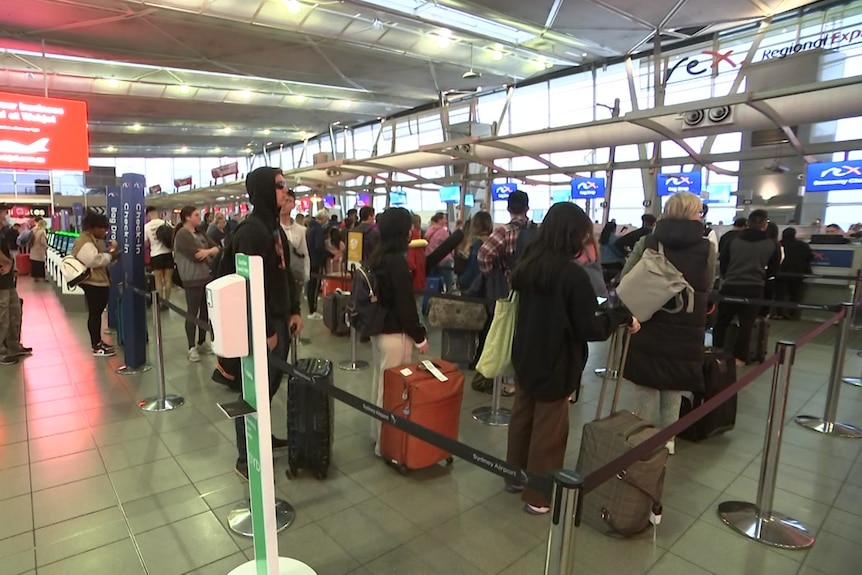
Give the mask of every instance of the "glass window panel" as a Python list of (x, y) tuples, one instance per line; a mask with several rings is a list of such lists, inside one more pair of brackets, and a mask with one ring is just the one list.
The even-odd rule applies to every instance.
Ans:
[[(506, 90), (482, 96), (478, 97), (477, 111), (477, 115), (480, 122), (487, 124), (491, 124), (499, 121), (507, 98)], [(504, 123), (508, 131), (508, 120), (504, 118)], [(509, 133), (507, 130), (505, 133)]]
[(373, 147), (375, 142), (376, 132), (371, 126), (366, 126), (355, 129), (353, 134), (355, 159), (365, 159), (372, 156)]
[(18, 194), (35, 195), (37, 192), (37, 185), (40, 185), (39, 195), (50, 195), (50, 173), (47, 171), (25, 170), (19, 170), (16, 174), (16, 190)]
[(550, 124), (548, 84), (544, 82), (536, 85), (516, 89), (513, 96), (510, 109), (511, 121), (511, 132), (516, 133), (534, 131), (548, 128)]
[(117, 177), (122, 177), (124, 173), (146, 174), (146, 162), (144, 158), (116, 158), (116, 171)]
[(53, 191), (55, 195), (74, 196), (83, 196), (85, 192), (84, 183), (84, 175), (80, 172), (53, 171)]
[(592, 73), (585, 72), (550, 81), (550, 127), (556, 127), (591, 122), (596, 118), (596, 111), (593, 100), (593, 88)]
[(0, 194), (6, 194), (15, 195), (15, 175), (14, 171), (10, 170), (2, 170), (0, 173)]

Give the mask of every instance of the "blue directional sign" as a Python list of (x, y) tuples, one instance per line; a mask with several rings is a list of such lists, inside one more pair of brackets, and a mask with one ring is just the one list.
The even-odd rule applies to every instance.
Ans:
[(507, 201), (511, 193), (517, 190), (517, 185), (510, 183), (503, 183), (499, 184), (492, 184), (491, 189), (491, 193), (494, 201)]
[(128, 367), (137, 368), (146, 364), (147, 327), (146, 322), (146, 301), (131, 290), (129, 285), (145, 291), (148, 287), (145, 276), (144, 241), (145, 208), (144, 203), (145, 176), (139, 174), (125, 173), (121, 178), (120, 201), (121, 206), (120, 213), (119, 245), (122, 250), (122, 268), (124, 281), (126, 288), (122, 297), (122, 335), (125, 363)]
[(606, 192), (605, 179), (593, 177), (591, 178), (574, 178), (571, 182), (571, 197), (578, 199), (604, 198)]
[(658, 175), (658, 196), (668, 196), (680, 192), (689, 192), (700, 196), (702, 189), (702, 175), (701, 171), (692, 171), (694, 172), (672, 173), (663, 173)]
[(840, 190), (862, 190), (862, 160), (849, 160), (841, 162), (815, 163), (808, 165), (806, 171), (806, 192), (826, 192)]
[[(120, 232), (122, 217), (121, 186), (108, 186), (106, 196), (107, 213), (109, 225), (107, 240), (114, 240), (120, 243), (124, 240)], [(107, 310), (108, 328), (116, 330), (119, 326), (118, 317), (118, 305), (120, 301), (119, 290), (119, 284), (124, 283), (123, 261), (121, 259), (108, 269), (111, 279), (111, 284), (109, 292), (109, 302)]]

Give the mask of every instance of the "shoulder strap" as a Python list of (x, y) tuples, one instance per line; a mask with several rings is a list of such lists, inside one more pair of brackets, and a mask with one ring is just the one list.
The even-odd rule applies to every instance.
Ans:
[(658, 246), (658, 253), (662, 255), (665, 255), (664, 247), (662, 243), (661, 242), (657, 242)]

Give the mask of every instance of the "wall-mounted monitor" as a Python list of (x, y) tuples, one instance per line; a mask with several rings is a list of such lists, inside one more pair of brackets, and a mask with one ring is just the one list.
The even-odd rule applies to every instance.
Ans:
[(446, 186), (439, 189), (441, 203), (460, 203), (460, 195), (461, 191), (460, 186)]

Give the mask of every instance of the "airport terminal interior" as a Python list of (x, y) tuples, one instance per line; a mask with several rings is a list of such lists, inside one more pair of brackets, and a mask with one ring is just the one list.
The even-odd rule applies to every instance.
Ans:
[[(45, 281), (38, 281), (27, 242), (13, 243), (0, 261), (0, 294), (18, 293), (22, 308), (20, 344), (33, 350), (0, 359), (0, 575), (444, 574), (567, 575), (847, 575), (862, 565), (862, 363), (862, 78), (862, 0), (535, 0), (33, 0), (4, 4), (0, 13), (0, 205), (9, 217), (0, 223), (4, 241), (44, 222), (48, 235)], [(283, 448), (248, 481), (237, 473), (236, 430), (221, 405), (237, 402), (237, 393), (213, 379), (215, 355), (191, 356), (186, 341), (183, 289), (174, 289), (169, 310), (146, 304), (144, 208), (175, 224), (183, 207), (237, 222), (255, 211), (245, 187), (246, 175), (263, 166), (279, 168), (296, 197), (296, 215), (348, 218), (348, 210), (405, 208), (421, 218), (423, 230), (438, 212), (452, 234), (477, 213), (488, 212), (496, 226), (508, 225), (514, 189), (529, 196), (529, 218), (540, 225), (555, 204), (576, 203), (595, 223), (595, 236), (614, 222), (618, 237), (640, 228), (643, 214), (659, 215), (674, 193), (698, 194), (713, 239), (720, 241), (737, 220), (765, 212), (780, 235), (792, 227), (811, 254), (811, 270), (800, 275), (801, 299), (764, 309), (762, 355), (738, 367), (735, 424), (696, 443), (677, 436), (663, 472), (658, 523), (625, 536), (607, 534), (559, 509), (565, 489), (555, 489), (551, 512), (534, 514), (496, 471), (468, 451), (506, 462), (513, 397), (497, 385), (490, 393), (472, 388), (474, 370), (457, 361), (464, 377), (454, 460), (404, 472), (375, 455), (369, 410), (335, 400), (331, 463), (324, 478), (304, 469), (292, 474)], [(101, 332), (114, 354), (91, 349), (84, 296), (65, 264), (87, 214), (104, 215), (121, 254)], [(344, 317), (314, 317), (303, 292), (299, 357), (332, 361), (335, 386), (372, 404), (372, 368), (342, 369), (350, 361), (373, 363), (372, 344), (337, 328)], [(585, 426), (596, 420), (610, 342), (591, 342), (577, 402), (569, 403), (564, 469), (577, 470)], [(457, 355), (450, 334), (424, 316), (431, 350), (411, 362)], [(727, 502), (765, 504), (746, 533), (720, 512)], [(272, 435), (288, 439), (288, 386), (283, 384), (271, 403)], [(253, 517), (255, 537), (238, 533), (234, 511), (250, 498), (271, 505)], [(290, 505), (293, 521), (277, 532), (270, 513), (274, 496)], [(635, 384), (623, 380), (618, 409), (634, 410), (638, 401)], [(162, 392), (183, 398), (175, 409), (141, 409)], [(500, 418), (490, 426), (473, 413), (490, 406)], [(295, 560), (275, 569), (274, 556)], [(626, 483), (626, 469), (608, 481)], [(782, 310), (802, 315), (781, 320)]]

